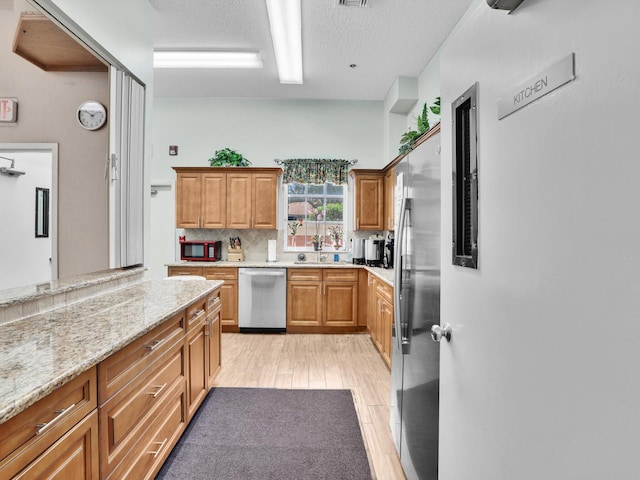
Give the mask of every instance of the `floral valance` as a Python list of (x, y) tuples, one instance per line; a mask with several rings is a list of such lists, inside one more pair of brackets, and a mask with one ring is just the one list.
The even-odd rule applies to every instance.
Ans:
[(347, 183), (348, 167), (356, 162), (352, 161), (337, 159), (288, 159), (284, 160), (276, 160), (277, 163), (283, 166), (283, 183), (292, 183), (323, 184), (328, 182), (337, 185)]

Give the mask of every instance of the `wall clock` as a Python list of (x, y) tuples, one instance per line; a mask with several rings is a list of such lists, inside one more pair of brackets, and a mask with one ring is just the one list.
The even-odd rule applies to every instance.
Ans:
[(106, 108), (100, 103), (96, 101), (90, 100), (82, 103), (77, 110), (77, 117), (78, 121), (82, 127), (88, 130), (96, 130), (102, 127), (106, 123), (107, 115)]

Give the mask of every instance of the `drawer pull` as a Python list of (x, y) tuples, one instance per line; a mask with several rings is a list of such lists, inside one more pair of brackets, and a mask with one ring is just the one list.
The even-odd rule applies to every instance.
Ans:
[(163, 450), (164, 446), (168, 440), (168, 438), (166, 438), (161, 442), (153, 442), (153, 444), (158, 445), (159, 445), (158, 449), (156, 451), (148, 452), (154, 457), (152, 458), (157, 458), (157, 457), (160, 453)]
[(153, 351), (159, 347), (160, 345), (166, 341), (166, 337), (165, 339), (159, 340), (155, 340), (150, 344), (145, 345), (148, 350)]
[(202, 309), (195, 312), (192, 314), (192, 319), (196, 318), (205, 313), (205, 309)]
[(157, 398), (157, 397), (167, 385), (167, 383), (164, 384), (159, 386), (160, 385), (156, 385), (151, 388), (158, 389), (154, 392), (147, 392), (147, 394), (153, 396), (153, 398)]
[(36, 424), (37, 432), (36, 430), (36, 435), (39, 435), (45, 432), (45, 430), (49, 428), (57, 421), (61, 418), (69, 411), (75, 407), (75, 403), (64, 409), (59, 409), (54, 412), (58, 415), (50, 421), (46, 423), (40, 423)]
[(208, 305), (209, 308), (213, 307), (215, 305), (220, 302), (220, 298), (218, 297), (216, 297), (210, 301)]

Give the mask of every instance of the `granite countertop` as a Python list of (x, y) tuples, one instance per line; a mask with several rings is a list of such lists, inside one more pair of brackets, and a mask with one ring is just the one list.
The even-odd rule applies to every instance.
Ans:
[(57, 294), (63, 293), (87, 286), (98, 286), (105, 283), (133, 276), (144, 272), (144, 267), (137, 267), (128, 269), (113, 269), (100, 271), (51, 281), (35, 285), (30, 285), (2, 290), (0, 290), (0, 307), (13, 305), (19, 303)]
[(12, 417), (160, 324), (198, 299), (222, 285), (223, 281), (182, 280), (147, 280), (76, 303), (9, 323), (0, 326), (0, 425)]
[(357, 265), (346, 261), (334, 262), (328, 259), (322, 262), (305, 261), (307, 262), (279, 261), (274, 262), (245, 260), (241, 262), (237, 261), (224, 261), (212, 262), (190, 261), (182, 261), (166, 264), (166, 266), (177, 267), (226, 267), (249, 268), (362, 268), (372, 273), (389, 285), (393, 286), (394, 276), (394, 270), (377, 267), (371, 267), (363, 265)]

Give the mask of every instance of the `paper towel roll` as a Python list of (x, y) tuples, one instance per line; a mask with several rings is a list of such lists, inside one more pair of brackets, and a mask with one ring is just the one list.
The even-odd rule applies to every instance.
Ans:
[(274, 262), (276, 261), (276, 240), (274, 239), (272, 240), (268, 240), (268, 256), (267, 261)]

